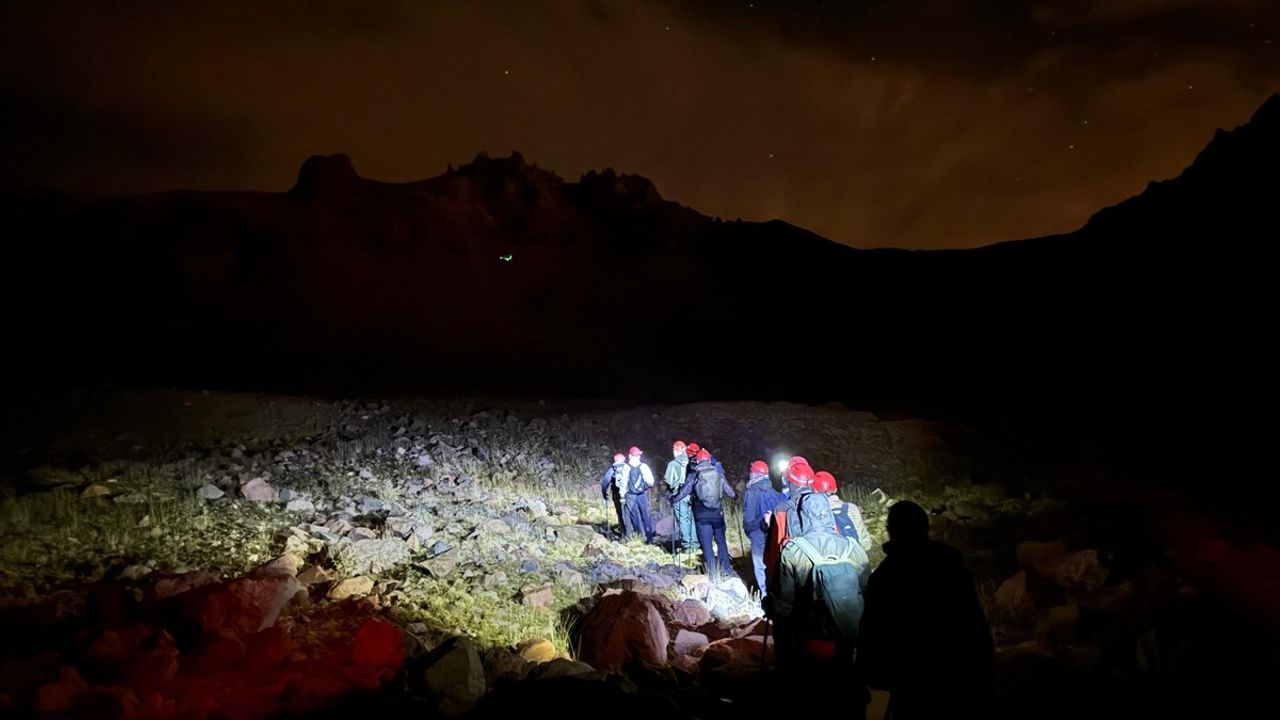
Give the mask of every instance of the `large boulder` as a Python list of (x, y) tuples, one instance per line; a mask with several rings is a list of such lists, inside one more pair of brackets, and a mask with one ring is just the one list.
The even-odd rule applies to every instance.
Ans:
[(406, 660), (405, 634), (400, 628), (373, 617), (365, 620), (357, 631), (352, 646), (352, 662), (366, 668), (380, 668), (384, 679), (397, 672)]
[(673, 641), (673, 645), (675, 652), (681, 655), (693, 656), (704, 647), (708, 646), (711, 642), (707, 635), (700, 633), (684, 629), (679, 629)]
[(760, 671), (763, 653), (763, 663), (772, 667), (774, 644), (771, 639), (766, 646), (764, 638), (757, 636), (750, 636), (741, 638), (730, 638), (713, 642), (703, 651), (699, 665), (703, 671), (728, 676), (746, 676)]
[(994, 594), (995, 605), (1002, 612), (1011, 617), (1024, 617), (1035, 611), (1035, 605), (1028, 591), (1026, 571), (1021, 571), (1004, 581), (997, 589)]
[(712, 622), (713, 618), (704, 605), (696, 600), (687, 599), (679, 603), (675, 604), (671, 611), (671, 622), (689, 628), (697, 628)]
[(424, 673), (425, 683), (440, 713), (446, 717), (453, 717), (470, 710), (486, 691), (486, 680), (483, 666), (473, 641), (467, 637), (455, 637), (445, 642), (428, 656)]
[(1036, 639), (1052, 646), (1063, 645), (1074, 639), (1080, 621), (1081, 609), (1079, 605), (1073, 603), (1050, 608), (1035, 630)]
[(747, 588), (740, 578), (732, 577), (710, 586), (707, 590), (706, 604), (712, 617), (718, 620), (727, 620), (746, 617), (758, 617), (760, 613), (759, 605), (753, 601)]
[(1101, 563), (1098, 550), (1090, 549), (1070, 553), (1063, 559), (1050, 579), (1063, 588), (1074, 589), (1082, 589), (1088, 592), (1097, 592), (1106, 582), (1109, 572)]
[(1102, 566), (1097, 549), (1071, 551), (1061, 542), (1021, 542), (1015, 550), (1019, 567), (1031, 570), (1041, 577), (1060, 587), (1068, 589), (1080, 589), (1090, 592), (1096, 591), (1105, 584), (1109, 572)]
[(306, 601), (306, 588), (294, 577), (287, 575), (263, 577), (246, 576), (221, 584), (206, 585), (170, 598), (162, 606), (167, 625), (182, 643), (197, 642), (222, 630), (228, 630), (239, 636), (251, 634), (272, 626), (285, 608), (295, 601)]
[(261, 671), (277, 665), (283, 661), (287, 655), (289, 639), (281, 624), (273, 626), (256, 633), (244, 637), (245, 649), (244, 666), (251, 671)]
[(231, 601), (225, 620), (226, 625), (242, 635), (258, 632), (274, 625), (280, 614), (295, 598), (306, 598), (306, 589), (294, 577), (285, 575), (266, 577), (247, 577), (234, 580), (225, 586)]
[(43, 715), (51, 715), (67, 713), (71, 709), (79, 695), (88, 689), (88, 685), (75, 669), (68, 666), (60, 669), (58, 681), (38, 687), (35, 693), (32, 709), (37, 713)]
[(635, 661), (656, 665), (665, 665), (667, 660), (667, 647), (670, 641), (669, 633), (656, 604), (652, 598), (635, 592), (624, 591), (602, 597), (584, 619), (580, 652), (581, 660), (600, 670), (620, 671)]

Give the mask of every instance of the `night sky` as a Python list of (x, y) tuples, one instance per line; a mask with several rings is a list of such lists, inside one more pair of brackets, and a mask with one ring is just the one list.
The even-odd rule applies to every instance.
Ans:
[(586, 170), (607, 167), (652, 177), (665, 197), (727, 219), (783, 219), (854, 246), (963, 247), (1071, 230), (1099, 208), (1141, 191), (1149, 180), (1171, 177), (1184, 168), (1218, 128), (1239, 125), (1280, 85), (1280, 3), (1273, 0), (885, 0), (834, 2), (464, 2), (245, 0), (202, 3), (11, 0), (0, 5), (0, 186), (107, 194), (176, 188), (284, 190), (309, 153), (348, 152), (364, 176), (397, 181), (429, 177), (482, 151), (504, 155), (512, 149), (571, 180)]

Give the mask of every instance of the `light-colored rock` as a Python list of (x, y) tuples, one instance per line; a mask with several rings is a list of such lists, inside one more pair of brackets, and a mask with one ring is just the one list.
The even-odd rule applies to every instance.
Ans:
[(517, 654), (524, 660), (535, 663), (541, 663), (548, 662), (561, 655), (551, 642), (543, 639), (530, 639), (520, 644), (517, 648)]
[(278, 499), (278, 490), (262, 478), (254, 478), (240, 488), (242, 496), (251, 501), (262, 503), (275, 503)]
[(372, 591), (374, 586), (374, 580), (366, 575), (341, 580), (332, 587), (327, 594), (328, 599), (335, 601), (340, 601), (351, 598), (368, 596)]

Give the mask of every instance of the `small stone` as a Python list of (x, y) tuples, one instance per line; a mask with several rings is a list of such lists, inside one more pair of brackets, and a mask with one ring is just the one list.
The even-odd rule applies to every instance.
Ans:
[(527, 586), (521, 590), (521, 604), (527, 607), (536, 608), (541, 608), (548, 607), (554, 600), (554, 591), (550, 585), (544, 585), (542, 586)]
[(241, 487), (241, 494), (247, 499), (254, 502), (265, 503), (273, 503), (277, 501), (278, 497), (278, 490), (261, 478), (254, 478)]
[(285, 508), (287, 512), (306, 513), (314, 513), (315, 509), (314, 505), (310, 500), (302, 498), (296, 498), (288, 501)]
[(529, 639), (517, 646), (517, 654), (524, 660), (535, 663), (549, 662), (559, 656), (559, 652), (551, 642), (544, 639)]
[(297, 575), (297, 580), (305, 585), (312, 585), (330, 581), (333, 575), (327, 570), (321, 567), (312, 565), (305, 568)]
[(361, 597), (369, 595), (373, 589), (374, 583), (372, 578), (365, 576), (343, 579), (335, 584), (329, 591), (327, 596), (330, 600), (339, 601), (354, 597)]
[(221, 498), (225, 495), (224, 491), (216, 486), (211, 484), (205, 484), (196, 491), (197, 496), (205, 500), (215, 500)]

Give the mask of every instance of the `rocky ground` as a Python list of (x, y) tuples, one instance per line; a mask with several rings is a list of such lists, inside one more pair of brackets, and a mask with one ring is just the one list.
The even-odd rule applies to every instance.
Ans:
[[(115, 717), (259, 717), (340, 709), (353, 699), (430, 715), (495, 714), (552, 696), (565, 715), (575, 700), (587, 715), (620, 698), (629, 710), (717, 717), (749, 704), (770, 661), (756, 599), (737, 577), (715, 585), (698, 572), (697, 558), (671, 554), (668, 546), (620, 542), (600, 500), (597, 482), (613, 450), (639, 443), (659, 474), (673, 437), (711, 446), (740, 486), (749, 461), (797, 452), (837, 474), (845, 497), (860, 504), (878, 541), (883, 539), (884, 510), (897, 498), (915, 499), (934, 513), (934, 534), (968, 553), (999, 644), (1000, 701), (1007, 716), (1063, 717), (1080, 709), (1147, 704), (1186, 677), (1217, 673), (1204, 658), (1205, 628), (1243, 633), (1211, 579), (1194, 572), (1200, 546), (1179, 545), (1160, 533), (1169, 516), (1130, 499), (1047, 497), (1032, 476), (975, 484), (965, 428), (916, 420), (888, 420), (842, 408), (734, 403), (633, 408), (406, 399), (360, 402), (113, 389), (64, 398), (9, 431), (9, 489), (0, 506), (0, 605), (5, 632), (0, 704), (7, 712)], [(734, 516), (729, 541), (744, 579), (748, 576)], [(1260, 642), (1250, 667), (1268, 667), (1275, 654)], [(659, 529), (670, 528), (669, 509), (655, 499)]]

